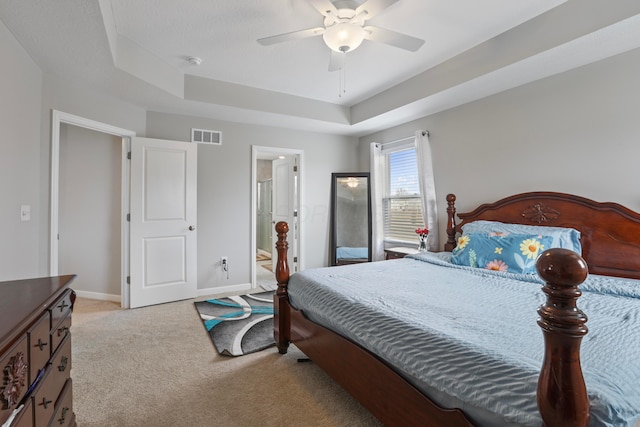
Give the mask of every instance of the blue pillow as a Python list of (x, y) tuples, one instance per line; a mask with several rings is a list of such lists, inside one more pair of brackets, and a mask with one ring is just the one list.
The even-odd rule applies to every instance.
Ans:
[(572, 250), (581, 255), (580, 232), (572, 228), (564, 227), (541, 226), (505, 223), (496, 221), (479, 220), (462, 225), (463, 233), (477, 233), (500, 232), (506, 232), (518, 234), (529, 234), (534, 235), (551, 236), (553, 240), (552, 245), (545, 249), (556, 248), (563, 248)]
[(507, 271), (513, 273), (536, 274), (535, 264), (538, 257), (543, 251), (552, 247), (553, 240), (551, 236), (547, 236), (527, 234), (514, 234), (506, 232), (491, 232), (487, 233), (465, 233), (458, 239), (458, 243), (452, 254), (451, 262), (454, 264), (500, 271)]

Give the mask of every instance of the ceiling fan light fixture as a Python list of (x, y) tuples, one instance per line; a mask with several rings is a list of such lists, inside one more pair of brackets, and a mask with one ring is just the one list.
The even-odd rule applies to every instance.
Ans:
[(357, 49), (365, 38), (365, 31), (363, 27), (349, 22), (343, 22), (341, 23), (337, 23), (327, 28), (323, 34), (323, 38), (328, 47), (337, 52), (344, 53)]

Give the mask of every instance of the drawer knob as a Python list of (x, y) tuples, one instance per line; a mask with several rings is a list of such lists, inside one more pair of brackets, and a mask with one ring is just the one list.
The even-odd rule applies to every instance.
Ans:
[(58, 337), (65, 334), (69, 331), (69, 328), (65, 326), (58, 329)]
[(41, 403), (38, 403), (38, 405), (40, 405), (44, 407), (46, 409), (48, 405), (52, 403), (52, 401), (51, 400), (47, 400), (46, 397), (43, 397)]
[(48, 343), (41, 340), (43, 339), (39, 338), (38, 341), (38, 343), (34, 345), (34, 347), (38, 347), (41, 352), (45, 346), (46, 347)]
[(68, 362), (68, 357), (64, 356), (61, 358), (61, 362), (59, 366), (58, 365), (58, 369), (60, 372), (64, 372), (66, 369)]
[(70, 305), (66, 303), (66, 301), (63, 301), (60, 305), (59, 307), (61, 312), (63, 312), (67, 306), (68, 308), (69, 306)]
[(66, 416), (69, 409), (68, 407), (63, 407), (61, 411), (61, 417), (57, 420), (61, 426), (62, 425), (65, 423)]

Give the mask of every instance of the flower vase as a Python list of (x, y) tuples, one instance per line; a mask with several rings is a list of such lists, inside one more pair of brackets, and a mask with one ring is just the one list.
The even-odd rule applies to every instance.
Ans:
[(419, 244), (418, 249), (420, 252), (424, 252), (428, 251), (427, 240), (428, 240), (428, 236), (420, 236), (419, 240)]

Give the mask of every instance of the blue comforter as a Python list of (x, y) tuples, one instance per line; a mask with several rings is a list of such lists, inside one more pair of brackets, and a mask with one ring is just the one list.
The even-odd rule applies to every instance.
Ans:
[[(541, 421), (537, 408), (535, 394), (544, 348), (541, 330), (536, 323), (538, 306), (544, 302), (540, 279), (534, 275), (519, 275), (451, 265), (448, 261), (449, 254), (424, 253), (397, 260), (337, 267), (305, 270), (292, 276), (289, 283), (289, 295), (293, 306), (304, 311), (310, 319), (335, 331), (373, 352), (396, 368), (403, 376), (444, 407), (460, 407), (477, 425), (498, 426), (514, 425), (539, 426)], [(582, 367), (591, 403), (591, 426), (640, 426), (640, 281), (627, 280), (591, 275), (581, 287), (583, 294), (577, 305), (587, 314), (589, 331), (582, 343)], [(402, 337), (401, 341), (389, 340), (389, 336)]]

